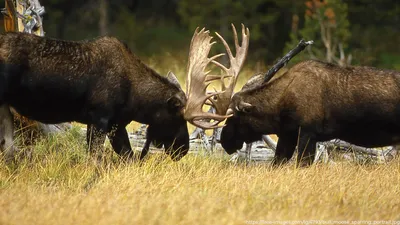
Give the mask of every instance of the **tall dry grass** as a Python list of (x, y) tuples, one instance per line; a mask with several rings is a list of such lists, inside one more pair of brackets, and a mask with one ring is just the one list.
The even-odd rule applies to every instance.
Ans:
[(315, 165), (308, 168), (297, 169), (289, 165), (274, 169), (266, 165), (233, 165), (225, 155), (215, 156), (189, 155), (178, 162), (173, 162), (161, 154), (152, 155), (148, 160), (142, 163), (130, 163), (122, 162), (114, 155), (105, 163), (97, 166), (86, 153), (84, 142), (77, 128), (66, 134), (48, 138), (38, 141), (31, 155), (12, 165), (0, 164), (0, 224), (184, 224), (244, 224), (250, 220), (379, 220), (400, 220), (400, 159), (395, 160), (387, 164), (375, 165), (363, 165), (341, 162), (328, 165)]

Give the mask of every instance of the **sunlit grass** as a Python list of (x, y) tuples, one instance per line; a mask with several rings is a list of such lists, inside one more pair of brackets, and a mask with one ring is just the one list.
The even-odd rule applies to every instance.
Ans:
[(235, 224), (244, 224), (246, 220), (297, 220), (304, 219), (345, 220), (392, 220), (399, 219), (400, 203), (400, 160), (397, 159), (387, 164), (375, 165), (360, 165), (353, 163), (342, 162), (326, 165), (316, 165), (306, 168), (297, 169), (290, 165), (279, 168), (271, 168), (267, 165), (235, 165), (228, 161), (229, 157), (221, 156), (188, 155), (178, 162), (173, 162), (163, 154), (155, 154), (143, 163), (124, 163), (114, 154), (108, 162), (99, 166), (93, 162), (86, 152), (86, 146), (78, 130), (74, 129), (66, 134), (39, 140), (30, 156), (12, 165), (0, 164), (0, 224)]

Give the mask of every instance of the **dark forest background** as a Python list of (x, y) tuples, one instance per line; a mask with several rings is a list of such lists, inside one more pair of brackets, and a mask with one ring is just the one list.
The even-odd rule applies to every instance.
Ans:
[[(315, 44), (310, 50), (295, 59), (316, 58), (344, 65), (351, 64), (358, 64), (400, 70), (400, 1), (396, 0), (306, 0), (247, 0), (135, 0), (131, 1), (121, 0), (40, 0), (46, 11), (44, 18), (44, 28), (47, 36), (56, 38), (72, 40), (90, 39), (100, 35), (113, 35), (126, 42), (136, 54), (143, 58), (158, 57), (160, 61), (168, 54), (184, 58), (187, 54), (191, 37), (195, 28), (204, 26), (213, 31), (219, 31), (228, 41), (232, 41), (230, 23), (234, 23), (238, 29), (242, 22), (250, 28), (251, 34), (249, 55), (247, 63), (254, 65), (271, 65), (302, 38), (315, 40)], [(5, 6), (2, 0), (0, 5)]]

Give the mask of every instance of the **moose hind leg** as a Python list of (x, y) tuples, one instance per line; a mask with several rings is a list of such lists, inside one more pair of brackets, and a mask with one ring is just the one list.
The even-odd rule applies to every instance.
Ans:
[(0, 106), (0, 149), (4, 154), (5, 160), (8, 161), (12, 160), (15, 156), (16, 152), (16, 149), (13, 144), (14, 144), (14, 129), (13, 116), (8, 105), (4, 104)]

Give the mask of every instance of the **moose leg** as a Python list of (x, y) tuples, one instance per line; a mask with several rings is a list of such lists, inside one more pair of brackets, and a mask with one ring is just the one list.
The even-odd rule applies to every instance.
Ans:
[(146, 138), (146, 141), (140, 155), (140, 158), (138, 159), (142, 160), (147, 154), (149, 150), (150, 146), (150, 145), (152, 141), (150, 138)]
[(4, 153), (5, 161), (9, 161), (13, 159), (15, 155), (16, 149), (13, 145), (14, 139), (14, 129), (13, 116), (8, 105), (4, 104), (0, 106), (0, 150)]
[[(154, 140), (156, 136), (156, 132), (157, 130), (154, 126), (150, 125), (149, 125), (146, 130), (146, 140), (140, 155), (140, 160), (145, 159), (143, 158), (147, 155), (151, 144)], [(155, 143), (155, 147), (159, 148), (162, 147), (163, 143)]]
[(94, 107), (94, 109), (88, 113), (90, 115), (91, 119), (87, 127), (87, 140), (89, 151), (89, 152), (94, 153), (98, 151), (102, 153), (104, 149), (103, 145), (105, 141), (106, 135), (111, 129), (110, 125), (110, 119), (112, 114), (110, 111), (102, 109), (103, 108), (97, 109), (99, 108)]
[(277, 146), (273, 163), (275, 166), (284, 164), (288, 162), (293, 155), (293, 154), (295, 150), (297, 139), (296, 140), (296, 135), (292, 135), (282, 134), (284, 135), (279, 135)]
[(119, 155), (123, 157), (132, 157), (133, 155), (133, 151), (132, 151), (127, 131), (126, 132), (125, 126), (120, 125), (119, 124), (114, 132), (109, 133), (108, 137), (110, 138), (110, 142), (115, 152)]
[(297, 166), (310, 166), (313, 162), (315, 157), (316, 147), (316, 140), (314, 135), (305, 133), (307, 134), (304, 134), (300, 135), (300, 137), (298, 145), (298, 149)]

